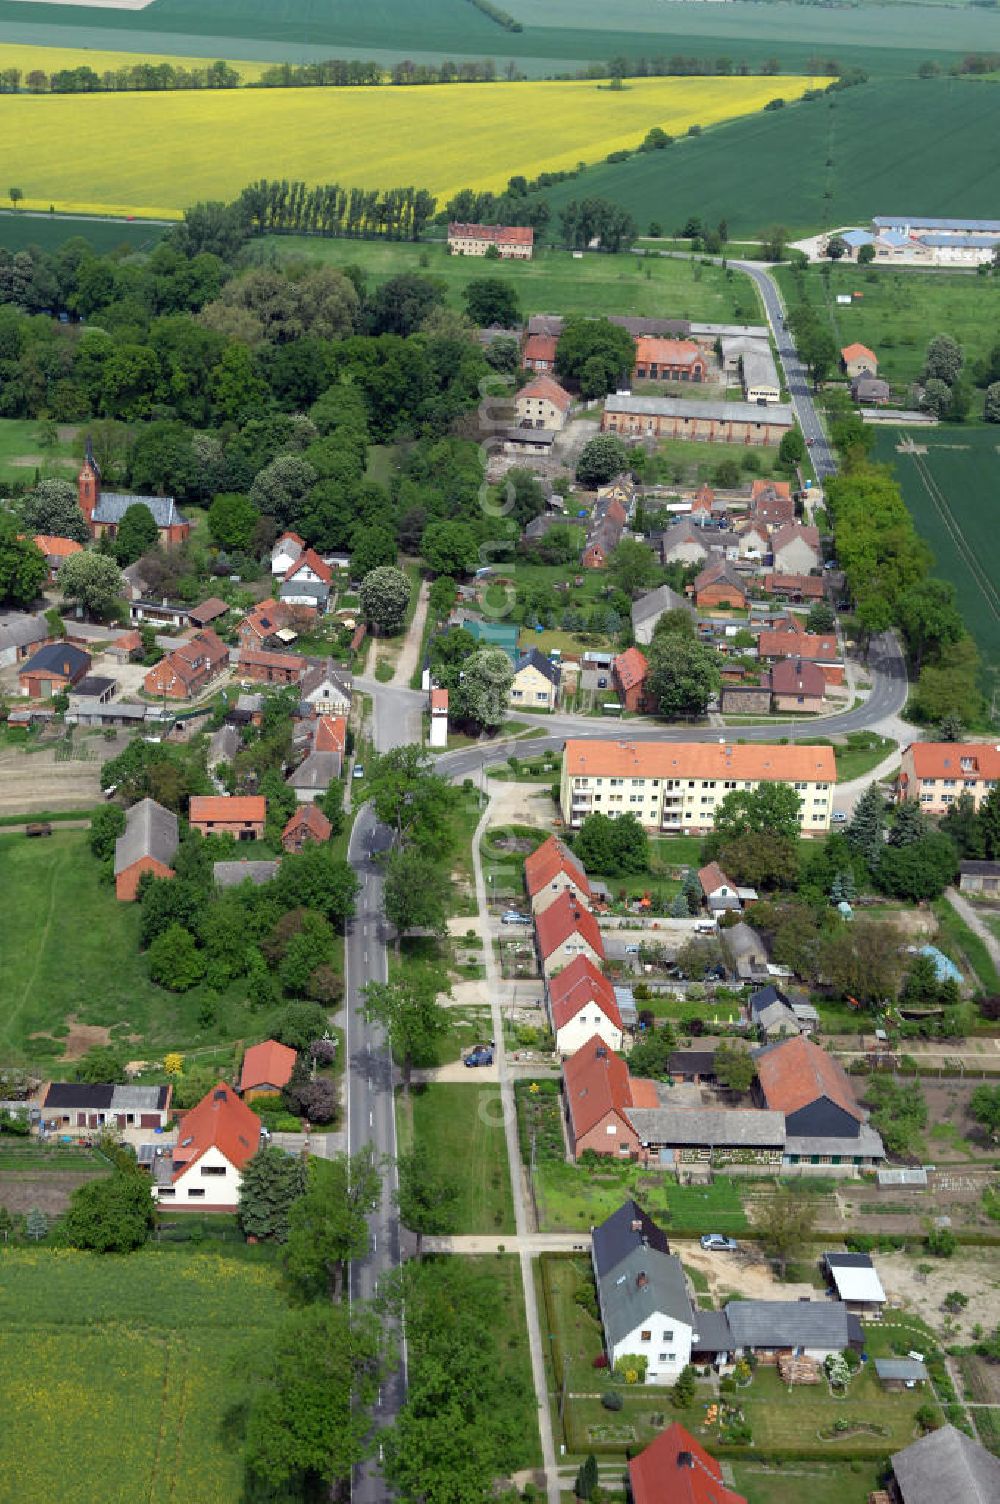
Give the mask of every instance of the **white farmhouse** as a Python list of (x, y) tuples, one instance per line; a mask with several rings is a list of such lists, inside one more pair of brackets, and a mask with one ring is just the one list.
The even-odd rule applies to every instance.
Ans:
[(231, 1212), (238, 1207), (242, 1169), (258, 1150), (261, 1139), (261, 1121), (230, 1086), (220, 1082), (179, 1122), (177, 1142), (172, 1150), (155, 1159), (153, 1166), (153, 1194), (159, 1203), (183, 1209)]

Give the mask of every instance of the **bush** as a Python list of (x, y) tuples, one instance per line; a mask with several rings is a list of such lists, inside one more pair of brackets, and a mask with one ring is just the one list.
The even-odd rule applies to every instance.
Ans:
[(624, 1400), (621, 1394), (614, 1390), (605, 1390), (601, 1396), (601, 1403), (604, 1408), (611, 1412), (617, 1412), (622, 1410), (624, 1405)]

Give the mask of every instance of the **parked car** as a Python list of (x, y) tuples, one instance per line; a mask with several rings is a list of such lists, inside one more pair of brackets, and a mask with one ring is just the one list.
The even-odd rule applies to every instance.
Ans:
[(718, 1233), (709, 1233), (701, 1236), (700, 1241), (702, 1248), (713, 1251), (737, 1251), (738, 1243), (734, 1240)]
[(464, 1064), (468, 1068), (473, 1068), (492, 1065), (494, 1060), (493, 1050), (487, 1046), (476, 1046), (465, 1058)]
[(528, 925), (532, 922), (530, 916), (524, 914), (516, 910), (508, 910), (503, 913), (501, 921), (503, 925)]
[(352, 777), (355, 779), (362, 779), (365, 775), (365, 770), (362, 764), (355, 763), (352, 772)]
[(833, 811), (831, 817), (831, 823), (836, 825), (848, 823), (848, 816), (846, 812), (842, 811)]

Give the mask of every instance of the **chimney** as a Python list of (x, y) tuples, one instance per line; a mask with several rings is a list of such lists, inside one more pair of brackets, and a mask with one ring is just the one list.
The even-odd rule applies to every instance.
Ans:
[(695, 1462), (694, 1455), (689, 1451), (680, 1451), (677, 1455), (677, 1466), (680, 1468), (693, 1469)]
[(648, 1278), (645, 1271), (640, 1271), (637, 1275), (636, 1282), (637, 1288), (642, 1289), (646, 1287), (648, 1283)]

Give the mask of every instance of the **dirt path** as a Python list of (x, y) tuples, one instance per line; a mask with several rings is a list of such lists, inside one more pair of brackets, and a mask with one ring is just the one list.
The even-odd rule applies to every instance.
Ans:
[(955, 912), (983, 942), (994, 966), (1000, 970), (1000, 945), (992, 932), (981, 919), (974, 907), (955, 888), (947, 888), (945, 896)]
[(396, 686), (409, 688), (411, 679), (418, 665), (419, 656), (428, 609), (429, 587), (427, 580), (421, 580), (416, 608), (405, 639), (398, 657), (392, 682)]
[(710, 1294), (717, 1303), (723, 1295), (738, 1292), (741, 1298), (795, 1300), (801, 1298), (820, 1299), (821, 1294), (812, 1284), (780, 1282), (776, 1279), (770, 1263), (751, 1246), (740, 1247), (736, 1252), (716, 1252), (703, 1249), (699, 1243), (671, 1239), (671, 1250), (681, 1258), (682, 1263), (703, 1274), (708, 1280)]

